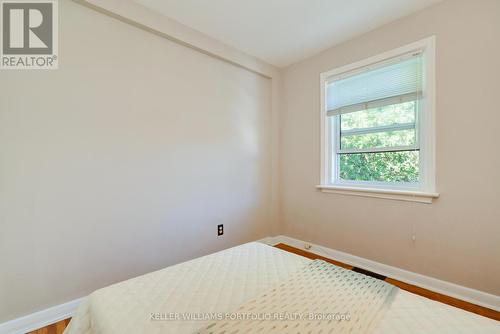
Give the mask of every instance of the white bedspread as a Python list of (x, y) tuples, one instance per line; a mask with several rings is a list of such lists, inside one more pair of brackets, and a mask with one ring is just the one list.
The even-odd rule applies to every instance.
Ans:
[(288, 279), (279, 283), (270, 290), (259, 296), (245, 303), (228, 316), (209, 325), (197, 334), (227, 334), (272, 333), (295, 334), (299, 333), (316, 334), (326, 333), (333, 334), (371, 333), (389, 307), (398, 288), (381, 280), (339, 267), (321, 260), (315, 260), (295, 273)]
[[(191, 334), (214, 321), (206, 318), (202, 315), (231, 312), (240, 305), (264, 292), (279, 282), (284, 280), (311, 261), (305, 258), (259, 243), (249, 243), (173, 266), (98, 290), (85, 299), (65, 332), (67, 334), (95, 334), (160, 333)], [(396, 295), (389, 309), (380, 321), (375, 333), (379, 334), (406, 333), (412, 334), (449, 333), (500, 333), (500, 323), (483, 317), (400, 290)], [(174, 320), (178, 317), (197, 314), (202, 320)]]
[(275, 284), (287, 278), (291, 274), (306, 265), (310, 260), (260, 243), (249, 243), (173, 266), (107, 287), (92, 293), (80, 307), (65, 333), (69, 334), (148, 333), (168, 333), (177, 334), (192, 333), (211, 321), (173, 321), (169, 320), (151, 321), (151, 313), (158, 313), (162, 316), (170, 312), (175, 312), (181, 315), (185, 314), (229, 312), (244, 302), (267, 290)]

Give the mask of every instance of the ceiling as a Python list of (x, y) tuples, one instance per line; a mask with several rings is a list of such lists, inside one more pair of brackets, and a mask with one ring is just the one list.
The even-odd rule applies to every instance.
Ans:
[(441, 0), (135, 0), (135, 2), (209, 36), (278, 67), (285, 67), (335, 45), (436, 3)]

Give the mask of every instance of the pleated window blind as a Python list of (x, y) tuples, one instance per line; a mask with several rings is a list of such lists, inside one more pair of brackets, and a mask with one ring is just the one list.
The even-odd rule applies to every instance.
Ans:
[(421, 53), (413, 53), (379, 64), (377, 64), (339, 76), (331, 81), (327, 84), (327, 111), (328, 115), (335, 115), (404, 102), (418, 99), (422, 92), (422, 58)]

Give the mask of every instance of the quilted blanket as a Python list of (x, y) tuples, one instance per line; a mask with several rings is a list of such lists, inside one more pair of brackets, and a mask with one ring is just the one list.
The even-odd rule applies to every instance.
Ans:
[(285, 281), (279, 284), (271, 290), (244, 304), (234, 312), (225, 314), (224, 318), (209, 325), (197, 333), (202, 334), (213, 334), (274, 333), (289, 334), (304, 333), (312, 334), (329, 333), (371, 333), (388, 308), (396, 292), (397, 288), (383, 281), (341, 268), (320, 260), (315, 260)]
[(308, 264), (311, 260), (256, 242), (252, 242), (173, 266), (100, 289), (85, 298), (64, 334), (191, 334), (214, 321), (209, 317), (232, 311), (243, 303), (268, 290)]

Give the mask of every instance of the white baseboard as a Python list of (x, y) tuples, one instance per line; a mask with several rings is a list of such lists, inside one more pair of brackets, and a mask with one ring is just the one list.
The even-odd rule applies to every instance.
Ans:
[[(274, 237), (268, 237), (259, 241), (271, 245), (282, 243), (298, 248), (306, 250), (312, 253), (333, 259), (360, 268), (367, 270), (410, 284), (468, 302), (495, 310), (500, 312), (500, 296), (498, 296), (462, 286), (452, 283), (423, 275), (387, 265), (350, 254), (289, 237), (282, 235)], [(306, 245), (311, 247), (306, 249)]]
[(63, 304), (57, 305), (47, 309), (37, 312), (0, 324), (0, 334), (23, 334), (49, 325), (73, 316), (78, 306), (82, 300), (81, 298)]

